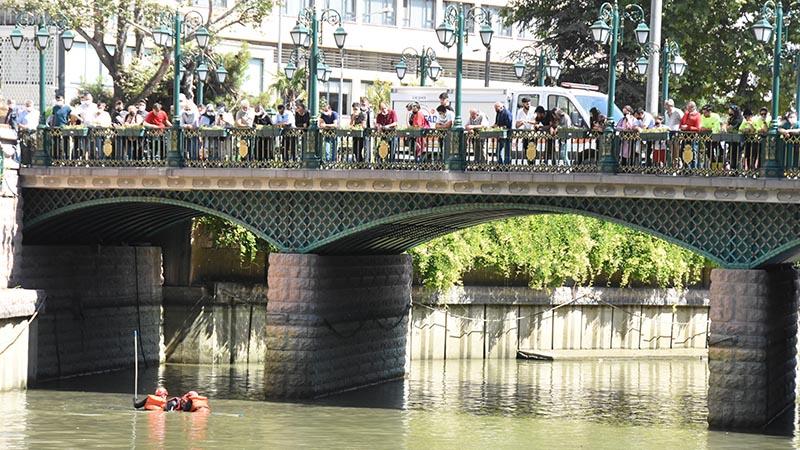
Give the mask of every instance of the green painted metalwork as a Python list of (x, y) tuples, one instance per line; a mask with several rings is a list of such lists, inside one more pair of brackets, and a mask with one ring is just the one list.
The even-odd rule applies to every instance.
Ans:
[[(246, 227), (284, 252), (328, 254), (388, 254), (399, 253), (435, 237), (481, 223), (501, 218), (541, 213), (574, 213), (616, 222), (667, 240), (705, 256), (725, 268), (751, 268), (783, 261), (800, 250), (800, 206), (760, 203), (582, 197), (539, 197), (519, 196), (348, 192), (258, 191), (69, 190), (24, 189), (24, 236), (27, 243), (90, 241), (138, 242), (163, 227), (189, 217), (210, 214), (225, 218)], [(145, 221), (132, 228), (130, 222), (139, 218)]]

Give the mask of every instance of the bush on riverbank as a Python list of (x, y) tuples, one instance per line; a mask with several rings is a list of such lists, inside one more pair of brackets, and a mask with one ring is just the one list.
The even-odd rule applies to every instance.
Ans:
[(614, 285), (622, 287), (634, 285), (650, 285), (681, 288), (699, 283), (702, 279), (704, 269), (711, 266), (711, 262), (701, 256), (664, 241), (619, 225), (590, 218), (572, 215), (538, 215), (492, 222), (438, 238), (409, 251), (413, 258), (418, 281), (425, 286), (443, 289), (460, 284), (465, 274), (476, 270), (501, 278), (525, 278), (531, 288), (546, 288), (567, 285)]

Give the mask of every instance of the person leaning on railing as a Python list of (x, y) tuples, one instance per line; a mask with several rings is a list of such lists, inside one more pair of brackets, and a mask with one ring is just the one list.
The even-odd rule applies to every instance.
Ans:
[(783, 160), (784, 167), (790, 168), (794, 168), (798, 161), (800, 145), (794, 142), (785, 142), (791, 137), (800, 136), (800, 124), (797, 120), (797, 115), (792, 111), (787, 111), (782, 118), (778, 131), (782, 139), (783, 152), (779, 152), (778, 157)]
[[(701, 115), (696, 109), (696, 103), (690, 100), (686, 105), (686, 109), (680, 123), (680, 130), (683, 132), (695, 133), (700, 131), (701, 127)], [(698, 139), (692, 139), (690, 144), (693, 157), (689, 167), (695, 170), (698, 166)]]
[[(112, 120), (110, 115), (106, 109), (107, 105), (102, 102), (98, 104), (91, 120), (92, 127), (100, 129), (109, 128), (112, 126)], [(105, 139), (102, 135), (98, 134), (92, 140), (95, 159), (101, 160), (106, 158), (103, 150), (103, 146)]]
[[(337, 112), (333, 111), (330, 104), (324, 104), (318, 120), (318, 125), (321, 130), (331, 130), (331, 132), (338, 127), (338, 123), (339, 117)], [(326, 160), (331, 161), (337, 161), (337, 150), (336, 135), (331, 136), (325, 136), (323, 141), (324, 143)]]
[[(635, 131), (636, 129), (636, 120), (633, 116), (633, 110), (631, 106), (627, 105), (622, 107), (623, 118), (616, 124), (615, 129), (620, 132)], [(619, 161), (620, 165), (629, 165), (631, 162), (631, 158), (633, 155), (632, 142), (627, 139), (621, 139), (619, 150)]]
[(474, 154), (474, 158), (475, 162), (481, 164), (486, 163), (487, 159), (486, 150), (480, 138), (479, 134), (480, 130), (490, 126), (489, 120), (485, 113), (475, 108), (471, 108), (469, 111), (469, 117), (465, 128), (470, 134), (470, 140)]
[(294, 127), (295, 121), (295, 114), (286, 109), (285, 105), (281, 104), (277, 107), (277, 113), (275, 117), (274, 126), (282, 129), (283, 133), (281, 145), (282, 155), (283, 161), (294, 160), (294, 149), (297, 144), (297, 138), (295, 137), (286, 136), (286, 130)]
[[(352, 105), (352, 110), (350, 116), (350, 127), (356, 129), (365, 129), (366, 115), (361, 110), (361, 104), (355, 101)], [(364, 160), (363, 154), (364, 146), (364, 137), (353, 137), (352, 140), (354, 157), (357, 162), (363, 162)]]
[[(375, 127), (381, 134), (395, 130), (398, 124), (397, 114), (394, 110), (390, 108), (386, 102), (379, 102), (379, 111), (375, 118)], [(413, 127), (427, 128), (427, 122), (420, 110), (420, 105), (415, 102), (412, 106), (412, 112), (410, 126)], [(397, 137), (389, 137), (383, 136), (382, 141), (386, 142), (390, 147), (390, 151), (389, 156), (391, 161), (394, 161), (398, 139)], [(418, 158), (421, 154), (422, 140), (418, 138), (417, 143), (416, 155)]]
[[(513, 127), (513, 121), (511, 113), (502, 102), (497, 101), (494, 105), (494, 108), (496, 112), (495, 123), (495, 127), (502, 128), (509, 132)], [(510, 164), (511, 160), (511, 137), (508, 136), (499, 140), (499, 146), (497, 150), (498, 164)]]

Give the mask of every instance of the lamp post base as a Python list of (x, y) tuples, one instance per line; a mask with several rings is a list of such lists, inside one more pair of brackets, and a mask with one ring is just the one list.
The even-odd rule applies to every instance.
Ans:
[(619, 168), (619, 164), (616, 157), (615, 158), (616, 153), (614, 144), (615, 134), (614, 128), (611, 126), (607, 126), (603, 133), (602, 140), (600, 144), (601, 156), (598, 162), (598, 165), (601, 173), (610, 174), (616, 174)]
[(759, 170), (759, 176), (766, 178), (780, 178), (784, 177), (784, 170), (782, 166), (775, 160), (768, 160)]
[(52, 159), (50, 149), (50, 139), (48, 135), (47, 127), (40, 125), (37, 130), (33, 154), (32, 153), (31, 164), (34, 166), (50, 166), (52, 163)]
[(451, 130), (449, 142), (449, 148), (447, 153), (446, 166), (447, 170), (454, 171), (463, 171), (466, 169), (465, 138), (464, 128), (460, 126), (456, 126)]

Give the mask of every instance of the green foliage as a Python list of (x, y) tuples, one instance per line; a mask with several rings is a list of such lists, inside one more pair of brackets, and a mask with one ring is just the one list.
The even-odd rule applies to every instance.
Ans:
[(295, 72), (292, 78), (288, 78), (283, 71), (276, 72), (273, 83), (269, 86), (268, 91), (274, 100), (274, 104), (269, 105), (275, 107), (281, 104), (289, 105), (299, 99), (306, 98), (307, 94), (305, 90), (306, 76), (306, 72), (305, 68), (298, 68)]
[[(100, 103), (102, 102), (107, 104), (109, 110), (113, 108), (112, 92), (104, 86), (103, 77), (99, 77), (93, 82), (82, 81), (79, 86), (79, 93), (87, 92), (91, 94), (95, 103)], [(76, 105), (80, 103), (80, 98), (76, 97), (68, 101), (72, 105)]]
[[(689, 100), (714, 103), (721, 106), (732, 102), (744, 106), (756, 107), (765, 104), (771, 90), (771, 47), (756, 42), (750, 28), (762, 3), (737, 0), (708, 0), (701, 5), (695, 2), (679, 1), (664, 1), (662, 25), (662, 36), (676, 41), (681, 46), (681, 53), (688, 63), (687, 71), (682, 77), (670, 76), (670, 95), (680, 105)], [(514, 0), (502, 11), (506, 21), (532, 30), (541, 43), (557, 49), (563, 68), (561, 80), (599, 85), (604, 89), (607, 84), (609, 47), (594, 44), (588, 27), (597, 17), (600, 2), (581, 0)], [(633, 65), (640, 52), (633, 33), (636, 24), (626, 19), (618, 59), (623, 67), (618, 73), (617, 104), (643, 105), (645, 80), (637, 75)], [(782, 72), (785, 87), (793, 84), (796, 78), (791, 69), (791, 64), (784, 64)], [(789, 41), (796, 42), (800, 39), (800, 27), (788, 27)], [(788, 108), (794, 90), (784, 88), (781, 104)], [(650, 2), (634, 2), (643, 7), (648, 21)], [(620, 2), (620, 10), (633, 1), (624, 0)]]
[(392, 82), (383, 80), (375, 80), (366, 90), (365, 96), (367, 97), (373, 107), (377, 109), (380, 103), (384, 101), (387, 105), (391, 105), (390, 98), (392, 86)]
[(201, 228), (206, 231), (209, 235), (215, 248), (238, 248), (240, 256), (241, 262), (255, 262), (257, 251), (274, 251), (267, 242), (258, 238), (252, 233), (243, 227), (232, 223), (226, 220), (212, 216), (205, 216), (194, 220), (193, 225), (193, 231)]
[(505, 277), (518, 277), (529, 278), (531, 288), (551, 288), (567, 284), (592, 285), (599, 282), (623, 286), (640, 285), (672, 286), (680, 288), (700, 282), (703, 268), (711, 264), (706, 259), (674, 245), (619, 225), (581, 216), (567, 215), (540, 215), (494, 222), (471, 228), (436, 239), (411, 250), (416, 270), (425, 286), (443, 289), (459, 284), (464, 273), (473, 270), (486, 270)]

